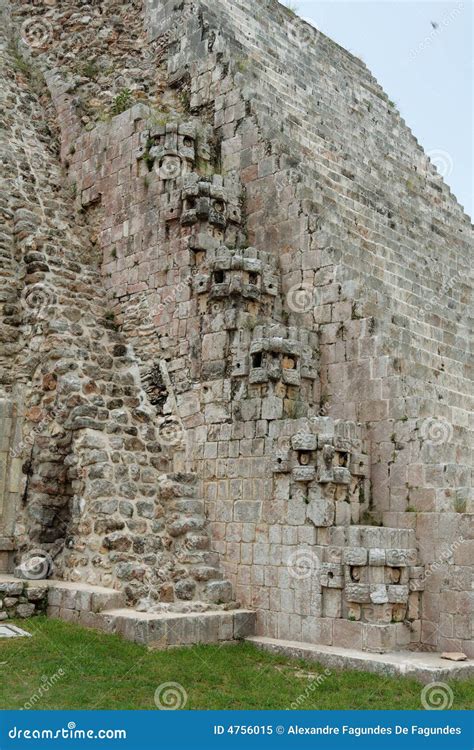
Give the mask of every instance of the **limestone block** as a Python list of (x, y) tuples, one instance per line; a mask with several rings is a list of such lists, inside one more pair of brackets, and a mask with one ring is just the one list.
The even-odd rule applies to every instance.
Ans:
[(266, 396), (262, 401), (262, 410), (261, 415), (262, 419), (271, 420), (277, 419), (281, 419), (283, 415), (283, 400), (275, 396)]
[(335, 521), (336, 525), (341, 526), (346, 526), (350, 525), (351, 521), (351, 505), (344, 500), (340, 500), (335, 502)]
[(32, 603), (23, 603), (18, 605), (16, 608), (16, 616), (22, 618), (27, 618), (33, 615), (35, 611), (35, 605)]
[(349, 485), (351, 481), (351, 473), (347, 468), (343, 467), (333, 467), (333, 480), (335, 484)]
[(366, 624), (363, 627), (363, 650), (379, 653), (384, 653), (390, 651), (395, 650), (397, 643), (397, 634), (396, 625), (388, 625)]
[(309, 494), (309, 502), (307, 506), (306, 515), (309, 520), (317, 527), (328, 527), (333, 525), (335, 516), (335, 504), (332, 500), (316, 497), (312, 498), (312, 493), (310, 489)]
[(298, 466), (293, 468), (292, 473), (292, 477), (294, 481), (301, 482), (311, 482), (316, 476), (316, 470), (314, 466)]
[(339, 563), (322, 563), (320, 570), (320, 582), (322, 586), (329, 588), (342, 588), (344, 583), (343, 576), (343, 566)]
[(348, 602), (362, 603), (363, 604), (371, 602), (370, 591), (370, 586), (366, 584), (346, 583), (344, 590), (344, 596)]
[(322, 609), (323, 617), (328, 618), (340, 618), (342, 615), (342, 591), (339, 589), (323, 588)]
[(368, 552), (366, 548), (360, 547), (351, 547), (344, 549), (343, 554), (344, 563), (348, 565), (355, 566), (367, 565)]
[(224, 603), (232, 600), (232, 587), (229, 581), (224, 580), (222, 581), (209, 581), (205, 588), (206, 597), (209, 601), (217, 603)]
[(417, 549), (386, 549), (386, 564), (390, 566), (412, 566), (416, 564), (418, 558)]
[(383, 604), (388, 602), (388, 596), (387, 587), (383, 584), (370, 584), (370, 601), (375, 604)]
[(402, 585), (388, 585), (387, 590), (388, 602), (391, 603), (401, 603), (399, 604), (407, 603), (408, 599), (408, 592), (409, 594), (408, 586)]
[(299, 432), (291, 437), (291, 446), (293, 450), (302, 451), (311, 451), (316, 450), (317, 446), (317, 436), (309, 433)]
[(291, 471), (290, 463), (289, 458), (289, 451), (278, 451), (275, 456), (272, 463), (272, 472), (277, 473), (287, 473)]
[(355, 621), (341, 619), (339, 620), (335, 620), (333, 630), (333, 645), (343, 648), (354, 649), (362, 649), (363, 642), (362, 638), (363, 632), (363, 624)]
[(386, 555), (384, 549), (373, 548), (375, 549), (369, 549), (369, 566), (385, 566), (386, 562)]

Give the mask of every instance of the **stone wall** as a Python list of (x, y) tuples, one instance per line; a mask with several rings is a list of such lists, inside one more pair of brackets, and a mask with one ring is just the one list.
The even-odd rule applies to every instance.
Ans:
[[(70, 410), (53, 442), (69, 469), (60, 476), (34, 443), (31, 480), (26, 497), (27, 512), (33, 515), (41, 492), (65, 509), (24, 528), (24, 541), (65, 542), (57, 556), (58, 574), (125, 588), (130, 598), (236, 600), (257, 610), (258, 632), (268, 636), (380, 650), (404, 647), (461, 650), (471, 654), (473, 500), (470, 493), (467, 342), (469, 222), (397, 112), (364, 64), (272, 0), (204, 2), (145, 1), (145, 41), (141, 3), (124, 3), (117, 14), (109, 1), (81, 8), (72, 1), (40, 11), (31, 3), (12, 4), (19, 28), (32, 16), (46, 24), (47, 41), (24, 49), (43, 71), (57, 115), (62, 166), (77, 218), (61, 218), (74, 234), (79, 216), (87, 235), (75, 257), (92, 300), (76, 293), (75, 306), (90, 315), (53, 329), (57, 342), (70, 347), (75, 366), (50, 387)], [(93, 69), (86, 71), (70, 51), (89, 44)], [(43, 360), (41, 376), (58, 374)], [(105, 297), (111, 309), (100, 329)], [(49, 256), (29, 259), (50, 266)]]
[(34, 586), (23, 581), (10, 581), (6, 582), (0, 581), (0, 622), (10, 619), (19, 618), (28, 618), (35, 615), (46, 614), (48, 592), (48, 588), (43, 582), (39, 581)]
[[(16, 270), (15, 316), (8, 320), (23, 342), (1, 382), (6, 397), (2, 402), (2, 454), (5, 458), (0, 509), (8, 506), (8, 520), (2, 519), (2, 567), (15, 548), (19, 573), (28, 576), (29, 564), (41, 557), (44, 574), (123, 589), (129, 601), (167, 602), (201, 600), (223, 604), (232, 599), (230, 584), (222, 578), (217, 557), (209, 548), (209, 535), (195, 476), (175, 469), (173, 459), (174, 448), (141, 385), (137, 363), (107, 303), (95, 260), (94, 233), (87, 217), (75, 212), (72, 190), (61, 186), (64, 179), (58, 160), (58, 145), (52, 130), (44, 136), (43, 107), (51, 106), (45, 85), (33, 84), (42, 78), (32, 62), (21, 57), (13, 38), (3, 40), (5, 115), (8, 138), (8, 180), (3, 197), (13, 227), (6, 249)], [(17, 428), (12, 416), (20, 414), (24, 425)]]
[[(421, 647), (463, 648), (471, 652), (472, 502), (470, 471), (468, 336), (468, 261), (472, 240), (471, 225), (388, 98), (363, 64), (275, 2), (225, 2), (204, 4), (201, 38), (195, 33), (173, 35), (173, 3), (149, 2), (148, 21), (152, 40), (168, 36), (170, 81), (191, 73), (191, 110), (206, 110), (212, 102), (215, 127), (222, 138), (223, 170), (240, 175), (246, 192), (246, 215), (249, 241), (258, 248), (271, 247), (280, 260), (282, 289), (291, 319), (319, 333), (321, 399), (331, 416), (364, 422), (371, 443), (372, 519), (387, 526), (415, 530), (422, 562), (429, 567), (422, 607)], [(216, 72), (224, 59), (230, 60), (233, 88)], [(285, 619), (276, 629), (282, 635), (297, 628)]]

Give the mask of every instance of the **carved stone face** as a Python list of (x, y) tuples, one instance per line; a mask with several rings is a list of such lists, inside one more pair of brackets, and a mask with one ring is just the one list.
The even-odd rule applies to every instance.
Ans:
[(165, 155), (159, 164), (158, 173), (161, 179), (164, 180), (176, 179), (180, 175), (182, 171), (182, 162), (179, 156), (175, 155)]

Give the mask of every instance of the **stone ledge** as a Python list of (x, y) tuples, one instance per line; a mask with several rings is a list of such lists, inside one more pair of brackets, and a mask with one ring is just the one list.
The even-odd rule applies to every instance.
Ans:
[(128, 640), (158, 649), (164, 649), (169, 647), (205, 643), (215, 643), (243, 639), (254, 632), (256, 613), (248, 610), (218, 611), (211, 611), (200, 613), (170, 613), (154, 614), (136, 611), (132, 609), (112, 609), (100, 612), (74, 610), (62, 607), (49, 606), (47, 612), (48, 616), (74, 622), (80, 625), (105, 632), (118, 634)]
[(461, 663), (449, 662), (440, 658), (440, 654), (426, 653), (402, 652), (379, 654), (365, 652), (357, 650), (255, 636), (248, 636), (246, 640), (262, 650), (284, 655), (292, 658), (303, 659), (317, 662), (330, 669), (350, 669), (371, 672), (387, 676), (408, 676), (425, 684), (435, 681), (443, 681), (457, 679), (468, 679), (474, 677), (474, 660), (469, 660)]

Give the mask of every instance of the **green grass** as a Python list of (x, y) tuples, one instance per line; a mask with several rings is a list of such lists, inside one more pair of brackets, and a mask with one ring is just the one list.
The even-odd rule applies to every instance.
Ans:
[[(319, 665), (263, 653), (246, 643), (222, 646), (205, 645), (161, 651), (151, 651), (115, 636), (107, 635), (54, 620), (36, 618), (16, 623), (33, 634), (32, 638), (0, 639), (0, 709), (17, 709), (23, 707), (46, 681), (54, 675), (61, 675), (34, 705), (34, 709), (155, 709), (154, 697), (157, 686), (169, 682), (180, 683), (188, 695), (186, 709), (288, 709), (297, 707), (303, 709), (420, 709), (420, 683), (404, 678), (386, 678), (362, 672), (333, 672), (316, 683), (315, 678), (325, 672)], [(454, 695), (453, 709), (466, 709), (473, 706), (474, 684), (463, 682), (451, 682)]]

